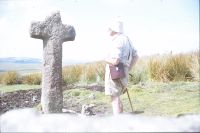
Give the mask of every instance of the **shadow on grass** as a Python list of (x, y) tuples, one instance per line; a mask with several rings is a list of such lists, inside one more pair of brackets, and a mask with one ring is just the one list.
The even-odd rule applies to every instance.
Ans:
[(140, 114), (144, 113), (144, 111), (134, 111), (132, 112), (128, 112), (128, 114), (134, 114), (132, 115)]

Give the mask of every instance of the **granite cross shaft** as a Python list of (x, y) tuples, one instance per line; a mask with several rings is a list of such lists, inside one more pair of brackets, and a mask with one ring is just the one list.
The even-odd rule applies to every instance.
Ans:
[(75, 35), (76, 35), (74, 27), (70, 25), (66, 25), (62, 24), (61, 17), (59, 11), (53, 13), (49, 16), (42, 22), (32, 22), (31, 25), (30, 31), (30, 35), (32, 38), (41, 39), (43, 40), (43, 58), (42, 79), (42, 90), (41, 99), (42, 111), (45, 113), (55, 113), (62, 112), (63, 104), (62, 82), (62, 43), (68, 41), (72, 41), (75, 39)]

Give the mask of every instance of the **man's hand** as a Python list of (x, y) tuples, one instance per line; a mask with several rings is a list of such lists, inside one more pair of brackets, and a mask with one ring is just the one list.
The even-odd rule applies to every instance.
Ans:
[(119, 58), (113, 58), (111, 59), (107, 59), (105, 60), (107, 64), (108, 63), (110, 65), (118, 65), (119, 63)]

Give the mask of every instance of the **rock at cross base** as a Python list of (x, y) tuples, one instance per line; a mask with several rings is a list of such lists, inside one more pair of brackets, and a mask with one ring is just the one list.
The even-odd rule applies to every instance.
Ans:
[(44, 20), (45, 21), (39, 22), (32, 22), (31, 24), (30, 31), (30, 35), (32, 38), (41, 39), (43, 40), (43, 58), (42, 79), (42, 91), (41, 100), (42, 108), (44, 113), (55, 113), (62, 112), (63, 103), (62, 82), (62, 43), (68, 41), (73, 41), (75, 38), (75, 31), (74, 27), (70, 25), (66, 25), (62, 24), (60, 13), (59, 11), (53, 13)]

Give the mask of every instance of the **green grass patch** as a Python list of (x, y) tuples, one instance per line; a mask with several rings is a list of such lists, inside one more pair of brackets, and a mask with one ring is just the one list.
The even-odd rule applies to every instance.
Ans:
[[(138, 84), (139, 85), (130, 85), (129, 88), (129, 92), (131, 99), (133, 105), (134, 111), (144, 111), (144, 115), (157, 116), (177, 116), (181, 114), (187, 114), (200, 113), (200, 96), (199, 83), (197, 82), (174, 82), (170, 83), (152, 82), (148, 82), (142, 86)], [(107, 108), (107, 112), (112, 113), (112, 109), (109, 96), (105, 96), (104, 92), (99, 92), (87, 90), (83, 88), (79, 89), (75, 89), (69, 90), (64, 91), (64, 100), (70, 100), (75, 104), (80, 103), (81, 105), (86, 104), (94, 104), (96, 105), (96, 109), (102, 109), (102, 105)], [(121, 96), (121, 97), (124, 107), (124, 112), (131, 112), (131, 109), (127, 94), (126, 93)], [(95, 95), (95, 99), (91, 99), (92, 95)]]
[(84, 88), (80, 88), (82, 89), (77, 89), (67, 90), (63, 92), (64, 101), (65, 100), (72, 99), (76, 101), (76, 99), (79, 103), (84, 104), (97, 104), (99, 103), (104, 104), (108, 104), (110, 99), (109, 98), (108, 96), (105, 96), (105, 94), (101, 92), (95, 91), (91, 91)]
[(86, 88), (80, 88), (82, 89), (77, 89), (67, 90), (63, 92), (64, 102), (70, 103), (70, 105), (73, 109), (74, 106), (79, 106), (80, 110), (81, 110), (81, 105), (86, 104), (93, 104), (95, 105), (94, 110), (95, 113), (100, 112), (100, 110), (104, 110), (106, 109), (105, 113), (107, 113), (111, 114), (112, 110), (110, 103), (110, 97), (106, 96), (105, 96), (104, 92), (93, 91), (85, 89)]
[[(196, 113), (200, 113), (200, 97), (199, 82), (182, 82), (162, 83), (157, 83), (155, 82), (151, 84), (149, 83), (145, 85), (141, 88), (141, 86), (140, 85), (136, 85), (132, 86), (129, 90), (130, 95), (134, 108), (134, 110), (143, 111), (147, 115), (151, 115), (172, 116), (176, 116), (180, 114)], [(122, 96), (125, 106), (125, 111), (129, 111), (131, 110), (130, 105), (128, 99), (126, 95)]]
[(12, 85), (1, 85), (0, 83), (0, 92), (2, 93), (7, 92), (11, 92), (21, 90), (38, 89), (41, 88), (41, 85), (28, 85), (24, 84)]

